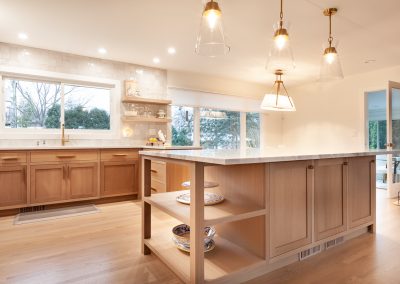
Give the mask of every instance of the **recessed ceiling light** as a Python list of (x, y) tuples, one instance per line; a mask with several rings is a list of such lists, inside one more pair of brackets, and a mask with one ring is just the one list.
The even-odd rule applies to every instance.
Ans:
[(172, 55), (176, 53), (176, 49), (173, 47), (169, 47), (167, 51), (168, 51), (168, 53)]
[(27, 40), (28, 39), (28, 35), (25, 33), (19, 33), (18, 36), (19, 39), (22, 40)]
[(154, 57), (153, 59), (153, 63), (157, 64), (160, 63), (160, 59), (158, 57)]
[(106, 54), (107, 52), (107, 50), (106, 49), (101, 47), (101, 48), (98, 49), (98, 52), (101, 54)]

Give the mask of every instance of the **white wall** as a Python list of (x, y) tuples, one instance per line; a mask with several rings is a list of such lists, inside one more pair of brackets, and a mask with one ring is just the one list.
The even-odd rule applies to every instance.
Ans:
[(337, 151), (348, 151), (364, 149), (365, 145), (364, 104), (364, 92), (386, 89), (389, 81), (400, 81), (400, 66), (384, 69), (366, 73), (349, 76), (342, 80), (326, 83), (314, 83), (292, 88), (288, 91), (293, 97), (297, 111), (292, 113), (285, 113), (283, 123), (283, 144), (288, 148), (300, 149), (306, 151), (316, 151), (320, 152)]

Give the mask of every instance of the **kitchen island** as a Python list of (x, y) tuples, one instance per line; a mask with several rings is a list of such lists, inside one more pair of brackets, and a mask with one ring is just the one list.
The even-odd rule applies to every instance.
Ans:
[[(375, 156), (391, 153), (387, 151), (357, 151), (349, 153), (321, 154), (308, 153), (300, 154), (291, 154), (279, 152), (211, 150), (199, 150), (173, 151), (142, 151), (142, 195), (143, 201), (142, 246), (144, 254), (154, 253), (186, 283), (240, 283), (324, 251), (366, 232), (374, 233), (375, 228)], [(182, 192), (151, 193), (151, 161), (161, 161), (183, 165), (189, 169), (191, 186), (190, 191), (190, 205), (178, 203), (175, 198)], [(190, 254), (178, 250), (172, 241), (172, 227), (181, 223), (191, 225)], [(205, 190), (224, 195), (225, 201), (216, 205), (204, 206), (204, 181), (216, 183), (219, 187)], [(203, 229), (206, 225), (216, 227), (215, 249), (209, 252), (203, 253)], [(152, 207), (156, 216), (152, 217)]]

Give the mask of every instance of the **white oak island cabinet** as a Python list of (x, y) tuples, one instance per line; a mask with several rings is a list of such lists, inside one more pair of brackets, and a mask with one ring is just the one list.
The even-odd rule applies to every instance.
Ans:
[[(375, 155), (388, 153), (387, 151), (296, 155), (263, 153), (259, 151), (240, 152), (219, 150), (188, 150), (184, 151), (160, 151), (142, 152), (142, 196), (143, 200), (142, 249), (144, 254), (154, 253), (186, 283), (240, 283), (320, 252), (361, 234), (374, 231), (375, 221)], [(190, 189), (191, 201), (190, 206), (177, 202), (175, 197), (182, 192), (152, 192), (152, 166), (154, 162), (176, 163), (189, 169), (191, 185)], [(171, 240), (173, 226), (184, 222), (191, 227), (190, 246), (190, 254), (178, 250)], [(212, 190), (224, 196), (225, 201), (217, 205), (204, 206), (204, 181), (216, 182), (219, 186)], [(216, 226), (215, 249), (209, 252), (203, 253), (203, 226)], [(151, 216), (157, 213), (157, 219)]]

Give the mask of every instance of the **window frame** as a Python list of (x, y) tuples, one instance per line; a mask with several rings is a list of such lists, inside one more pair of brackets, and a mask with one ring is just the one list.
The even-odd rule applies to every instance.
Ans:
[[(0, 67), (0, 105), (1, 111), (0, 124), (0, 139), (59, 139), (62, 131), (59, 129), (26, 128), (5, 128), (5, 106), (4, 79), (10, 78), (31, 81), (36, 81), (52, 83), (56, 83), (61, 85), (61, 93), (64, 89), (64, 85), (70, 85), (86, 87), (110, 89), (110, 130), (88, 129), (67, 129), (65, 130), (71, 139), (115, 139), (120, 137), (120, 128), (121, 124), (120, 119), (121, 82), (118, 80), (107, 79), (85, 76), (52, 72), (10, 67)], [(61, 110), (61, 122), (64, 118), (64, 107)]]

